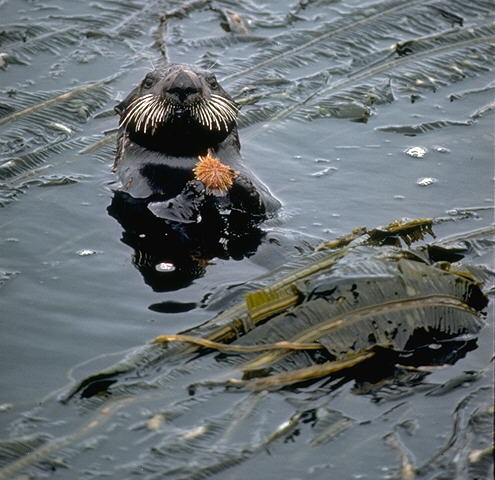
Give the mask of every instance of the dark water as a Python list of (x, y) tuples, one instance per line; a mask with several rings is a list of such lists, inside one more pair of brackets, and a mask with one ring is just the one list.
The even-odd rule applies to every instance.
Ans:
[[(493, 55), (487, 48), (494, 38), (492, 5), (488, 2), (395, 1), (273, 2), (263, 5), (252, 2), (215, 2), (218, 7), (237, 11), (246, 23), (249, 34), (226, 33), (221, 27), (221, 12), (198, 6), (182, 18), (170, 18), (165, 38), (170, 60), (212, 68), (226, 89), (239, 100), (260, 96), (243, 106), (240, 133), (244, 158), (283, 203), (280, 219), (266, 226), (287, 240), (283, 254), (261, 249), (252, 257), (238, 261), (215, 259), (203, 275), (186, 288), (169, 292), (154, 292), (131, 263), (132, 250), (120, 241), (121, 227), (105, 212), (112, 196), (113, 141), (89, 153), (80, 153), (116, 126), (116, 117), (107, 114), (161, 56), (155, 43), (160, 14), (180, 6), (182, 2), (108, 1), (90, 2), (0, 1), (1, 31), (0, 48), (5, 64), (0, 73), (2, 118), (84, 85), (105, 81), (106, 85), (0, 124), (0, 283), (0, 422), (2, 439), (15, 438), (18, 418), (44, 400), (57, 406), (53, 392), (122, 358), (124, 352), (142, 345), (158, 334), (182, 332), (210, 318), (215, 313), (199, 307), (201, 300), (214, 290), (254, 278), (296, 253), (290, 241), (293, 230), (316, 239), (331, 239), (362, 225), (373, 227), (401, 217), (443, 217), (453, 220), (437, 226), (436, 233), (441, 237), (486, 227), (493, 220)], [(253, 467), (264, 473), (263, 478), (327, 478), (331, 470), (340, 478), (390, 478), (400, 461), (397, 452), (384, 446), (384, 424), (371, 419), (387, 417), (386, 410), (397, 406), (394, 425), (406, 425), (408, 447), (419, 465), (451, 434), (453, 409), (470, 393), (474, 398), (490, 386), (490, 374), (435, 399), (418, 394), (405, 403), (376, 404), (343, 388), (331, 403), (331, 408), (363, 425), (322, 449), (305, 450), (305, 433), (293, 438), (294, 449), (282, 442), (235, 467), (235, 478), (250, 478)], [(493, 316), (489, 315), (476, 349), (453, 366), (434, 373), (428, 381), (442, 383), (466, 371), (487, 369), (493, 350)], [(289, 419), (291, 411), (283, 395), (269, 399), (261, 415), (273, 427)], [(395, 43), (418, 38), (409, 57), (393, 53)], [(64, 408), (47, 407), (48, 423), (67, 420)], [(76, 467), (55, 471), (54, 478), (81, 478)], [(94, 469), (110, 472), (111, 478), (121, 478), (110, 461)], [(427, 149), (422, 159), (405, 153), (411, 146)], [(490, 265), (491, 252), (483, 251), (475, 262)], [(35, 469), (32, 478), (43, 478), (49, 472)], [(433, 178), (430, 185), (418, 185), (421, 178)], [(234, 478), (228, 469), (217, 478)], [(111, 460), (112, 450), (106, 445), (103, 452)]]

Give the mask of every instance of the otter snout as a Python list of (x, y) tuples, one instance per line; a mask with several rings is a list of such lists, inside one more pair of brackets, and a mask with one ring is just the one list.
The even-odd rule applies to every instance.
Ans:
[(171, 97), (177, 101), (184, 104), (192, 104), (198, 101), (202, 94), (202, 88), (200, 80), (194, 72), (190, 71), (179, 71), (170, 81), (169, 85), (164, 85), (163, 92), (165, 97)]
[(238, 107), (234, 100), (218, 85), (214, 76), (206, 72), (193, 70), (190, 66), (179, 64), (171, 64), (148, 73), (144, 79), (117, 108), (121, 117), (120, 127), (125, 130), (136, 143), (154, 150), (175, 154), (179, 152), (185, 156), (191, 151), (196, 155), (203, 154), (209, 149), (219, 144), (230, 134), (235, 131), (238, 111)]

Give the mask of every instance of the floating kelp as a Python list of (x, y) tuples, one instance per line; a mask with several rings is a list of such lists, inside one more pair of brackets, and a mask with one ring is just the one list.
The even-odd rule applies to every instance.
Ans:
[(86, 122), (93, 112), (109, 100), (110, 91), (107, 84), (110, 79), (75, 88), (65, 93), (55, 92), (39, 92), (18, 91), (0, 92), (3, 104), (10, 107), (10, 113), (0, 118), (0, 126), (2, 130), (2, 139), (0, 143), (0, 206), (4, 206), (30, 185), (46, 185), (46, 180), (37, 175), (39, 168), (44, 166), (48, 159), (72, 149), (80, 149), (84, 144), (83, 140), (75, 135), (78, 129), (76, 126)]
[[(362, 228), (320, 247), (315, 252), (238, 288), (238, 302), (202, 325), (185, 333), (159, 336), (150, 344), (137, 349), (116, 365), (81, 380), (60, 398), (68, 409), (75, 408), (83, 414), (69, 431), (66, 425), (45, 425), (49, 432), (32, 436), (33, 425), (28, 414), (17, 428), (20, 437), (0, 445), (5, 460), (0, 479), (5, 479), (33, 465), (74, 466), (82, 458), (92, 458), (91, 439), (108, 442), (105, 425), (109, 424), (138, 441), (139, 463), (149, 471), (172, 478), (202, 478), (205, 473), (222, 472), (234, 463), (245, 462), (270, 445), (295, 434), (309, 419), (317, 425), (309, 441), (315, 447), (335, 440), (338, 434), (356, 426), (355, 420), (329, 408), (330, 395), (351, 380), (355, 380), (354, 394), (371, 395), (377, 402), (391, 401), (424, 392), (434, 396), (444, 395), (467, 383), (479, 382), (485, 372), (470, 372), (441, 384), (425, 382), (435, 365), (453, 364), (476, 346), (476, 335), (484, 324), (483, 313), (488, 301), (481, 288), (486, 272), (461, 263), (460, 243), (490, 238), (491, 229), (456, 237), (450, 242), (407, 246), (433, 233), (431, 219), (392, 222), (389, 226), (366, 230)], [(277, 404), (274, 391), (298, 392), (298, 409), (282, 408), (288, 418), (273, 429), (256, 422)], [(427, 471), (448, 457), (438, 451), (430, 461), (419, 467), (404, 451), (399, 438), (392, 432), (385, 437), (385, 445), (400, 453), (404, 471)], [(486, 469), (487, 447), (485, 443), (469, 450), (473, 471)], [(197, 423), (191, 422), (203, 409), (206, 401), (211, 415), (219, 401), (223, 409)], [(125, 418), (146, 412), (130, 429), (116, 419), (117, 412)], [(305, 391), (320, 391), (324, 398), (309, 396), (301, 403)], [(123, 468), (129, 474), (136, 471), (133, 462)], [(195, 464), (189, 463), (190, 452), (194, 452)], [(213, 455), (202, 454), (213, 448)], [(251, 283), (252, 292), (244, 292)]]
[[(251, 59), (253, 66), (242, 64), (243, 69), (225, 78), (230, 79), (241, 79), (244, 83), (247, 76), (260, 89), (257, 78), (274, 69), (283, 75), (295, 66), (306, 65), (319, 61), (331, 51), (334, 58), (327, 77), (304, 95), (289, 95), (291, 99), (296, 99), (289, 105), (276, 105), (269, 101), (258, 103), (255, 108), (247, 110), (248, 118), (256, 121), (265, 120), (262, 110), (271, 108), (275, 110), (272, 120), (279, 120), (289, 116), (302, 119), (312, 119), (331, 116), (365, 120), (370, 113), (369, 105), (389, 103), (402, 96), (418, 95), (424, 91), (434, 91), (470, 76), (477, 76), (485, 67), (490, 69), (492, 64), (490, 43), (494, 33), (493, 27), (487, 24), (476, 27), (470, 25), (452, 30), (446, 23), (444, 31), (439, 32), (438, 20), (429, 10), (416, 3), (392, 1), (376, 4), (372, 10), (367, 6), (360, 12), (353, 11), (349, 17), (320, 26), (319, 32), (299, 31), (280, 36), (255, 58)], [(403, 56), (392, 56), (390, 49), (381, 49), (377, 47), (379, 41), (394, 35), (400, 38), (412, 32), (419, 33), (419, 37), (403, 43)], [(451, 7), (468, 18), (477, 15), (471, 7), (480, 12), (489, 6), (484, 2), (475, 2), (467, 6), (460, 1)], [(357, 105), (363, 111), (359, 114), (343, 114), (332, 105)], [(360, 42), (348, 42), (348, 35), (356, 29), (360, 31), (361, 38)], [(271, 98), (265, 86), (265, 99)], [(437, 124), (423, 129), (440, 128)], [(352, 62), (347, 62), (350, 50)], [(337, 67), (346, 70), (338, 72)]]
[(455, 126), (459, 126), (464, 127), (472, 125), (472, 121), (456, 121), (440, 120), (438, 121), (430, 122), (426, 122), (418, 124), (412, 125), (394, 125), (378, 127), (377, 126), (376, 130), (385, 132), (389, 132), (402, 134), (408, 136), (414, 136), (435, 130)]
[[(260, 290), (246, 294), (244, 309), (237, 305), (231, 308), (233, 319), (207, 335), (204, 339), (228, 341), (240, 336), (231, 347), (234, 352), (238, 342), (247, 349), (247, 344), (255, 351), (266, 343), (274, 345), (272, 351), (247, 361), (238, 368), (244, 373), (269, 367), (271, 374), (276, 373), (272, 380), (260, 381), (251, 384), (251, 388), (264, 388), (283, 385), (330, 374), (352, 367), (372, 357), (375, 353), (366, 349), (380, 346), (398, 351), (404, 350), (415, 331), (442, 332), (433, 335), (452, 336), (477, 332), (483, 324), (477, 312), (483, 309), (487, 302), (475, 280), (468, 274), (458, 271), (450, 271), (431, 265), (425, 257), (425, 252), (369, 247), (360, 245), (323, 255)], [(424, 234), (425, 230), (431, 233), (431, 220), (419, 220), (408, 223), (396, 222), (385, 228), (370, 230), (368, 242), (378, 241), (381, 245), (385, 237), (397, 238), (401, 235), (410, 243)], [(321, 344), (322, 355), (329, 359), (321, 365), (314, 366), (312, 357), (300, 352), (289, 353), (289, 349), (274, 348), (280, 342), (286, 342), (290, 345)], [(241, 385), (231, 378), (229, 384)], [(225, 320), (229, 310), (219, 317)], [(160, 336), (154, 341), (168, 340)], [(204, 344), (209, 348), (216, 348), (210, 344)]]
[[(470, 274), (458, 271), (453, 274), (425, 262), (424, 255), (432, 246), (423, 247), (416, 251), (367, 247), (361, 244), (335, 252), (311, 255), (301, 266), (288, 266), (289, 272), (282, 275), (278, 272), (273, 273), (266, 287), (245, 295), (245, 300), (200, 327), (199, 332), (214, 325), (224, 324), (203, 338), (173, 335), (157, 337), (154, 342), (182, 341), (210, 348), (235, 352), (268, 350), (315, 349), (316, 343), (298, 343), (309, 339), (318, 340), (322, 346), (327, 332), (357, 327), (355, 331), (336, 340), (341, 350), (359, 350), (359, 342), (386, 345), (397, 342), (401, 333), (389, 318), (406, 311), (420, 309), (452, 309), (449, 319), (443, 326), (446, 334), (458, 334), (478, 330), (483, 324), (476, 312), (486, 307), (486, 299)], [(425, 229), (431, 231), (431, 220), (419, 220), (408, 223), (395, 222), (386, 228), (373, 229), (366, 243), (380, 236), (396, 237), (397, 233), (405, 233), (409, 243), (412, 235), (418, 238)], [(403, 338), (397, 345), (403, 347), (408, 336), (416, 327), (431, 329), (439, 327), (437, 316), (426, 311), (419, 316), (404, 319)], [(281, 354), (273, 352), (267, 359), (251, 361), (252, 365), (272, 364)], [(391, 332), (379, 329), (377, 318), (382, 316), (384, 324), (393, 325)], [(240, 344), (219, 345), (214, 342), (231, 340), (238, 337)], [(362, 327), (368, 319), (372, 320), (372, 330)], [(286, 341), (294, 331), (299, 339), (294, 341)], [(269, 338), (282, 338), (270, 346)], [(248, 338), (253, 338), (252, 346), (246, 345)], [(463, 317), (462, 321), (456, 318), (456, 310)], [(340, 353), (334, 348), (331, 353)], [(332, 321), (319, 321), (327, 318)], [(409, 322), (409, 330), (405, 325)]]

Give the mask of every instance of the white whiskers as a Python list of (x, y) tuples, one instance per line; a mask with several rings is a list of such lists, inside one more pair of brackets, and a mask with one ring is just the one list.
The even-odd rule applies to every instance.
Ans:
[[(153, 94), (148, 94), (133, 100), (127, 108), (125, 113), (121, 119), (120, 126), (126, 128), (132, 123), (134, 130), (145, 134), (149, 132), (153, 135), (159, 126), (164, 124), (171, 120), (176, 109), (182, 108), (171, 103), (167, 103), (161, 98)], [(237, 118), (238, 108), (234, 102), (219, 95), (215, 94), (211, 94), (209, 99), (203, 99), (191, 106), (185, 107), (190, 113), (191, 117), (203, 126), (207, 127), (211, 131), (223, 131), (228, 132)]]
[(236, 121), (238, 110), (237, 106), (231, 101), (219, 95), (211, 94), (210, 98), (202, 101), (195, 106), (193, 113), (200, 124), (207, 127), (210, 130), (229, 131), (229, 125)]

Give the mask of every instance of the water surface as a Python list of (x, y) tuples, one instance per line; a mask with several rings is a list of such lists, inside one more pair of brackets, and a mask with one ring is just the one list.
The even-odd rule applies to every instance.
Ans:
[[(0, 421), (3, 439), (17, 436), (16, 420), (45, 399), (56, 404), (53, 392), (122, 358), (123, 352), (141, 345), (160, 333), (174, 333), (193, 327), (210, 318), (214, 312), (201, 308), (201, 301), (214, 291), (254, 278), (296, 253), (290, 232), (298, 232), (315, 241), (334, 238), (362, 225), (373, 227), (401, 217), (441, 217), (452, 220), (438, 225), (436, 232), (441, 237), (490, 225), (493, 214), (493, 56), (487, 53), (493, 38), (493, 9), (489, 2), (442, 2), (358, 1), (242, 3), (221, 1), (215, 5), (240, 13), (249, 34), (229, 33), (221, 29), (222, 13), (199, 5), (182, 18), (170, 18), (165, 39), (169, 60), (210, 68), (234, 97), (243, 102), (240, 133), (244, 159), (284, 204), (279, 218), (265, 227), (287, 240), (282, 254), (261, 249), (254, 256), (241, 260), (214, 260), (203, 275), (186, 288), (168, 292), (154, 292), (131, 262), (133, 251), (121, 241), (121, 226), (105, 212), (112, 198), (114, 146), (112, 140), (89, 153), (82, 153), (118, 124), (111, 111), (160, 56), (155, 40), (160, 15), (183, 4), (175, 1), (0, 2), (2, 57), (0, 119), (85, 85), (103, 85), (0, 124), (0, 234), (1, 256)], [(331, 408), (366, 424), (330, 446), (336, 462), (321, 457), (322, 450), (301, 448), (301, 459), (282, 441), (269, 453), (259, 453), (233, 469), (238, 478), (247, 478), (254, 467), (265, 473), (262, 478), (327, 478), (329, 469), (341, 474), (352, 459), (348, 478), (389, 478), (398, 461), (396, 452), (383, 446), (384, 426), (369, 421), (387, 410), (344, 387), (332, 402)], [(452, 425), (452, 409), (469, 393), (475, 394), (490, 384), (489, 376), (434, 400), (417, 393), (393, 422), (416, 422), (408, 445), (420, 463), (444, 442)], [(491, 315), (475, 350), (447, 370), (439, 370), (429, 381), (443, 382), (465, 371), (486, 369), (493, 351)], [(272, 400), (263, 414), (273, 426), (286, 420), (291, 413), (283, 395)], [(170, 302), (185, 306), (186, 312), (166, 313), (150, 306)], [(417, 38), (410, 55), (398, 56), (393, 45)], [(53, 478), (80, 478), (76, 459), (69, 470), (56, 471)], [(47, 422), (66, 421), (64, 410), (53, 407)], [(412, 146), (427, 149), (422, 159), (404, 153)], [(489, 265), (491, 255), (485, 250), (476, 262)], [(121, 478), (110, 462), (105, 466), (114, 478)], [(305, 444), (305, 434), (292, 439), (296, 446)], [(224, 470), (217, 478), (232, 478), (232, 470)], [(417, 184), (423, 178), (433, 179), (427, 187)], [(285, 464), (285, 455), (296, 455)]]

